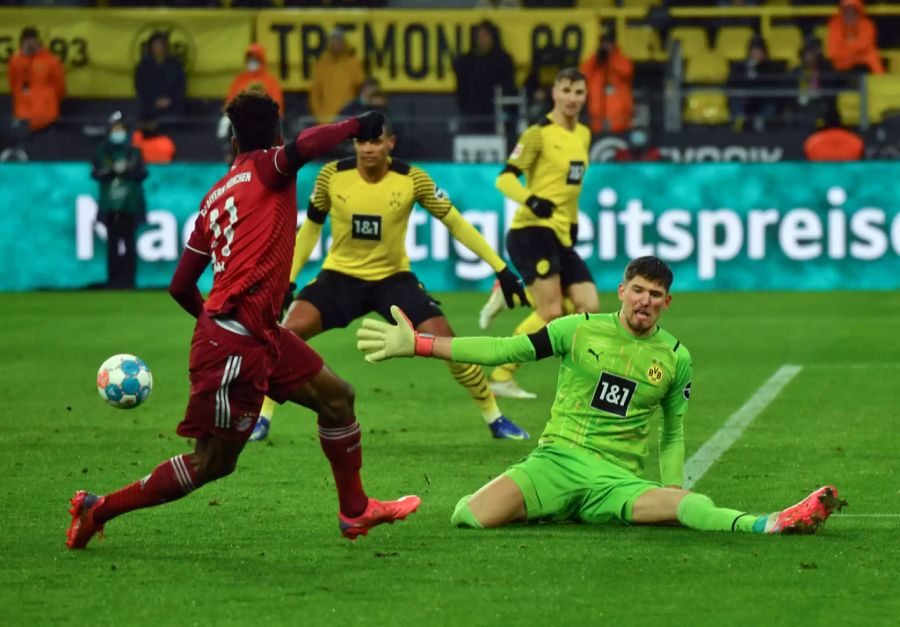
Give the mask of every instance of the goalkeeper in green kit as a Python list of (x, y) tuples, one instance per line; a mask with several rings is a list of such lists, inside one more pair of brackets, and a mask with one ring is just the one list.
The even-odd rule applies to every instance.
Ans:
[[(760, 533), (814, 533), (836, 508), (844, 506), (834, 486), (822, 487), (797, 504), (782, 511), (760, 515), (716, 506), (709, 497), (683, 489), (684, 445), (683, 422), (690, 397), (692, 366), (688, 348), (656, 324), (663, 310), (669, 308), (672, 271), (661, 259), (650, 256), (635, 259), (628, 265), (618, 291), (621, 308), (615, 313), (570, 315), (553, 321), (536, 333), (503, 338), (477, 337), (435, 337), (416, 333), (399, 308), (392, 307), (397, 326), (367, 318), (358, 333), (358, 347), (371, 363), (394, 357), (422, 356), (485, 365), (533, 361), (552, 356), (561, 358), (557, 389), (549, 420), (536, 449), (521, 462), (458, 503), (450, 521), (456, 526), (481, 529), (528, 521), (573, 521), (601, 523), (617, 519), (630, 524), (676, 524), (703, 531), (734, 531)], [(649, 420), (659, 407), (663, 410), (659, 456), (661, 484), (640, 477), (648, 454)]]

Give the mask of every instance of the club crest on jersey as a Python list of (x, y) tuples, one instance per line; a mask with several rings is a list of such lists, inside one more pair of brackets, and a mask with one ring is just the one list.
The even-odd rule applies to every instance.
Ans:
[[(400, 211), (403, 205), (402, 201), (401, 192), (391, 192), (391, 196), (389, 202), (390, 209), (393, 211)], [(437, 196), (437, 192), (435, 195)]]
[(648, 369), (647, 373), (647, 377), (650, 382), (655, 385), (659, 383), (662, 379), (663, 375), (663, 371), (657, 363), (653, 363)]
[(244, 414), (239, 421), (236, 426), (237, 431), (242, 432), (247, 431), (254, 422), (255, 415), (251, 414)]

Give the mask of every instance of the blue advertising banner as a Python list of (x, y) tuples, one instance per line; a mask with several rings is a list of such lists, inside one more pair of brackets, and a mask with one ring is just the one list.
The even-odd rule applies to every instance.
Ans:
[[(900, 289), (900, 190), (892, 182), (900, 179), (900, 162), (865, 162), (846, 164), (777, 163), (773, 164), (594, 164), (588, 171), (581, 196), (578, 253), (587, 260), (601, 290), (614, 289), (628, 258), (655, 253), (674, 266), (676, 290), (771, 290)], [(95, 221), (97, 188), (87, 165), (66, 163), (0, 164), (0, 183), (5, 205), (0, 217), (0, 291), (83, 287), (105, 281), (105, 229)], [(148, 204), (148, 222), (138, 233), (139, 287), (166, 287), (190, 232), (200, 198), (226, 172), (223, 164), (177, 164), (151, 167), (145, 186)], [(493, 277), (489, 267), (449, 237), (447, 230), (420, 207), (412, 215), (406, 244), (415, 271), (431, 291), (488, 289)], [(494, 189), (497, 165), (440, 163), (423, 165), (464, 214), (494, 246), (502, 246), (502, 236), (516, 208)], [(302, 217), (318, 168), (311, 164), (299, 172), (298, 194)], [(321, 260), (322, 243), (301, 275), (301, 282), (313, 277)], [(207, 273), (200, 288), (209, 289), (211, 274)]]

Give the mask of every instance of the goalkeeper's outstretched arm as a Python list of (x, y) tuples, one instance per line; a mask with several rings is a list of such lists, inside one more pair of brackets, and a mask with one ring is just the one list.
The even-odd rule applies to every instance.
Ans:
[(397, 324), (393, 325), (379, 320), (365, 319), (357, 334), (357, 348), (364, 353), (366, 360), (372, 363), (395, 357), (410, 357), (415, 356), (432, 357), (456, 362), (486, 365), (497, 365), (505, 363), (534, 361), (554, 354), (545, 328), (532, 335), (520, 335), (502, 338), (490, 337), (437, 337), (416, 332), (405, 314), (398, 307), (392, 306), (391, 312)]

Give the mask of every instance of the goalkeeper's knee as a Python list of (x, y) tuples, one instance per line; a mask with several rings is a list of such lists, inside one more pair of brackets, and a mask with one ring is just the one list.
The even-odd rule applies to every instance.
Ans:
[(451, 517), (451, 525), (455, 527), (467, 527), (475, 529), (483, 529), (483, 526), (474, 515), (469, 506), (469, 500), (472, 495), (467, 495), (459, 500)]

